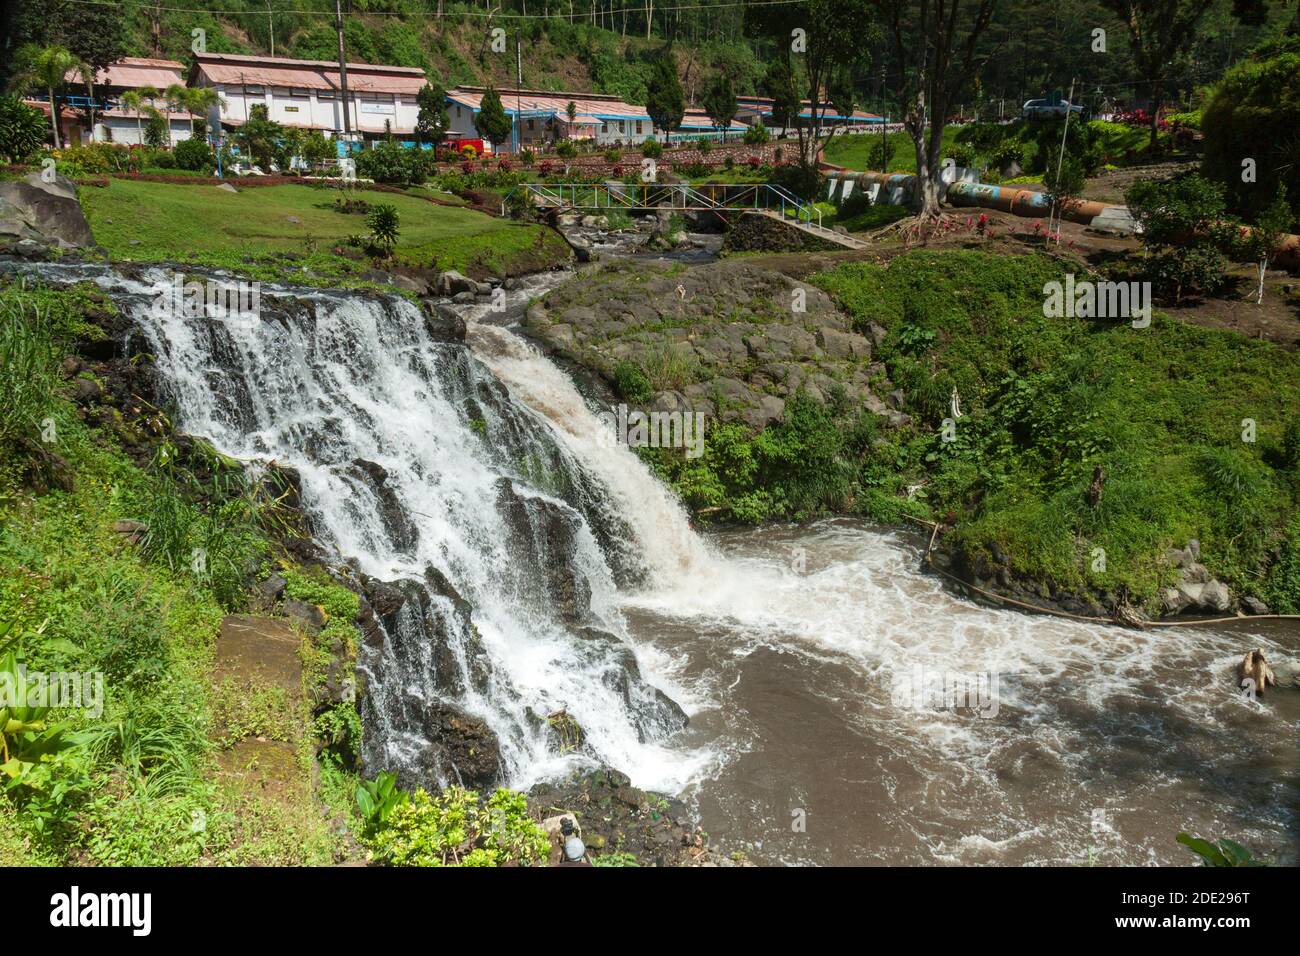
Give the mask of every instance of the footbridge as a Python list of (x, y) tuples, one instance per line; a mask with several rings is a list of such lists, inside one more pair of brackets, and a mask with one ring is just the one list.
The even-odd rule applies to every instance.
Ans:
[(805, 233), (846, 248), (855, 249), (864, 247), (866, 243), (822, 225), (822, 211), (780, 186), (768, 183), (744, 184), (629, 183), (610, 181), (605, 183), (565, 184), (520, 183), (507, 193), (502, 205), (504, 212), (508, 199), (516, 193), (524, 193), (535, 208), (551, 211), (571, 211), (595, 214), (611, 210), (650, 211), (711, 212), (726, 220), (733, 216), (756, 214), (779, 220)]

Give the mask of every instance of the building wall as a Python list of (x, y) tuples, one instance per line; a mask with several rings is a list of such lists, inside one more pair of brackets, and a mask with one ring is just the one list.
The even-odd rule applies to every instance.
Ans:
[[(93, 139), (97, 142), (111, 141), (112, 143), (130, 145), (143, 145), (142, 130), (134, 117), (105, 117), (97, 114)], [(191, 137), (191, 129), (189, 121), (170, 120), (170, 145), (174, 147), (178, 143)], [(142, 121), (146, 130), (148, 122), (147, 118)], [(85, 139), (84, 132), (81, 138)]]
[[(341, 99), (331, 91), (277, 87), (218, 85), (217, 89), (225, 102), (219, 114), (222, 121), (241, 123), (249, 119), (252, 107), (259, 104), (267, 106), (268, 119), (287, 125), (321, 130), (328, 133), (343, 130)], [(389, 120), (395, 133), (414, 130), (418, 117), (418, 105), (413, 97), (404, 98), (399, 94), (379, 94), (349, 92), (349, 115), (353, 131), (374, 136), (383, 134), (385, 120)]]

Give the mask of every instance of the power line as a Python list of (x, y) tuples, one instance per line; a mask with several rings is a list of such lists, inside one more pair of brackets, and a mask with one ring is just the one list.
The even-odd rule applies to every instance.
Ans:
[[(586, 19), (586, 15), (571, 17), (566, 15), (545, 17), (496, 11), (463, 11), (454, 14), (431, 12), (366, 11), (365, 16), (384, 16), (411, 19), (419, 18), (452, 19), (462, 18), (548, 20), (578, 22)], [(229, 16), (263, 15), (264, 10), (234, 10), (215, 8), (170, 7), (146, 2), (132, 4), (116, 0), (64, 0), (68, 3), (123, 8), (138, 6), (159, 12), (180, 13), (200, 13)], [(723, 8), (794, 5), (805, 4), (810, 0), (723, 0), (717, 3), (682, 4), (665, 6), (655, 5), (655, 12), (672, 12), (688, 10), (715, 10)], [(643, 13), (647, 8), (645, 4), (600, 10), (601, 15), (612, 15), (622, 13)], [(333, 16), (332, 12), (317, 10), (282, 9), (275, 11), (287, 15), (318, 16)]]

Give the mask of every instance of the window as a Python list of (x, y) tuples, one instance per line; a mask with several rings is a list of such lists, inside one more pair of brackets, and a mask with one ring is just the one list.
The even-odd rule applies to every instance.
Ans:
[(601, 131), (604, 135), (610, 133), (610, 124), (607, 122), (602, 123)]
[(626, 133), (626, 126), (625, 121), (619, 121), (619, 133)]
[(532, 131), (535, 129), (534, 120), (530, 118), (527, 122), (527, 130)]
[(643, 121), (638, 120), (636, 123), (636, 134), (643, 134)]
[(461, 106), (457, 105), (456, 110), (456, 114), (457, 118), (460, 118), (462, 114), (462, 110)]
[(264, 88), (260, 85), (248, 85), (244, 87), (244, 91), (249, 94), (253, 94), (260, 95), (264, 94)]

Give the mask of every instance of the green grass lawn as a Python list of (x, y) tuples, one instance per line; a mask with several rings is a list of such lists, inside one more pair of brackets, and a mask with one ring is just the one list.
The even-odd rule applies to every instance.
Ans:
[[(114, 179), (105, 188), (82, 188), (82, 204), (97, 242), (116, 260), (141, 261), (171, 260), (233, 268), (269, 261), (288, 253), (300, 255), (320, 280), (344, 280), (367, 266), (331, 254), (329, 250), (352, 235), (368, 234), (364, 214), (344, 214), (334, 210), (334, 190), (303, 185), (250, 187), (233, 194), (213, 186), (171, 184)], [(400, 217), (400, 237), (395, 253), (400, 262), (425, 268), (454, 269), (483, 276), (541, 269), (567, 256), (567, 248), (559, 237), (543, 227), (497, 219), (474, 210), (434, 204), (416, 196), (361, 190), (356, 195), (370, 204), (393, 204)]]
[[(825, 151), (824, 161), (855, 170), (868, 170), (867, 158), (869, 149), (881, 139), (879, 132), (836, 136)], [(876, 171), (913, 173), (916, 167), (914, 147), (910, 136), (904, 131), (885, 134), (891, 150), (889, 162), (886, 169)], [(957, 131), (955, 126), (944, 127), (943, 142), (945, 150), (952, 141)]]

